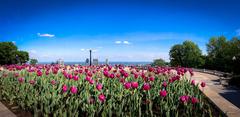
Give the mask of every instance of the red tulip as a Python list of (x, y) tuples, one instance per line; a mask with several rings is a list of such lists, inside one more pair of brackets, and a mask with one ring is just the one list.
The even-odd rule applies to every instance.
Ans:
[(114, 78), (116, 76), (113, 74), (114, 73), (110, 74), (110, 78)]
[(150, 88), (150, 84), (146, 83), (144, 83), (143, 88), (143, 90), (150, 90), (151, 86)]
[(151, 81), (154, 81), (155, 78), (152, 76), (148, 79)]
[(38, 71), (37, 72), (37, 76), (42, 76), (42, 72), (40, 70)]
[(191, 103), (193, 104), (198, 103), (198, 99), (194, 97), (191, 98)]
[(165, 90), (161, 90), (159, 93), (160, 96), (162, 97), (166, 97), (167, 93), (167, 91)]
[(195, 80), (192, 80), (191, 83), (191, 85), (195, 85)]
[(206, 85), (205, 81), (204, 83), (203, 81), (201, 84), (201, 87), (205, 87)]

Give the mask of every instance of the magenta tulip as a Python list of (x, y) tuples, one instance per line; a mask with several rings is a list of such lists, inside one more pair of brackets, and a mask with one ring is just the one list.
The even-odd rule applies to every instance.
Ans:
[(167, 87), (167, 82), (164, 81), (162, 85), (163, 87)]
[(79, 77), (77, 75), (72, 78), (76, 81), (78, 81)]
[(103, 86), (101, 85), (103, 84), (97, 84), (96, 87), (98, 91), (101, 91)]
[(20, 78), (18, 78), (19, 83), (23, 83), (25, 79), (22, 77)]
[(69, 89), (68, 88), (66, 84), (65, 83), (62, 87), (62, 91), (65, 92)]
[(180, 97), (180, 101), (184, 103), (188, 102), (189, 96), (185, 95), (181, 96)]
[(165, 90), (161, 90), (159, 93), (160, 96), (162, 97), (166, 97), (167, 93), (167, 91)]
[(71, 93), (76, 94), (78, 90), (77, 91), (77, 87), (73, 86), (72, 85), (70, 89)]
[(131, 83), (130, 82), (126, 82), (124, 85), (125, 89), (130, 89), (131, 87)]
[(143, 88), (143, 90), (150, 90), (151, 86), (150, 88), (150, 84), (146, 83), (144, 83)]
[(104, 94), (100, 94), (98, 97), (98, 99), (102, 102), (106, 101), (105, 100), (105, 95)]
[(138, 82), (132, 82), (131, 85), (133, 88), (138, 88)]

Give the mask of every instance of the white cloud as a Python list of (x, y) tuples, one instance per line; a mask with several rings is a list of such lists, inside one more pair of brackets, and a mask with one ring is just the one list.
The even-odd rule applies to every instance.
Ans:
[(237, 29), (236, 32), (236, 36), (240, 36), (240, 29)]
[(46, 33), (47, 34), (42, 34), (38, 33), (36, 34), (40, 37), (51, 37), (49, 38), (55, 37), (55, 35)]
[(123, 43), (129, 45), (127, 44), (131, 44), (127, 41), (123, 41)]
[(82, 47), (81, 51), (85, 51), (84, 47), (83, 49)]
[(119, 41), (115, 41), (116, 44), (121, 44), (123, 42)]

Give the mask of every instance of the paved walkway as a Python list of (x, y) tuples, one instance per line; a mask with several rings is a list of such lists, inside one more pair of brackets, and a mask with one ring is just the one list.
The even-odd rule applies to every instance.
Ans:
[(203, 81), (206, 82), (207, 85), (205, 89), (204, 90), (204, 94), (208, 96), (212, 102), (213, 101), (223, 112), (227, 113), (228, 116), (235, 117), (240, 117), (240, 89), (236, 87), (232, 86), (224, 87), (220, 84), (218, 76), (207, 74), (206, 73), (194, 72), (194, 76), (192, 78), (199, 82)]
[(0, 117), (15, 117), (17, 116), (13, 113), (6, 107), (0, 102)]

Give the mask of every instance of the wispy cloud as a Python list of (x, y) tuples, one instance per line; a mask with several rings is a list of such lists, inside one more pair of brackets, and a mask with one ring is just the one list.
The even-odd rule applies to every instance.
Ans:
[(115, 44), (124, 44), (129, 45), (131, 43), (128, 41), (115, 41)]
[(38, 33), (36, 34), (40, 37), (51, 37), (49, 38), (55, 37), (55, 35), (46, 33), (44, 34)]
[(121, 44), (123, 42), (121, 41), (115, 41), (115, 44)]

